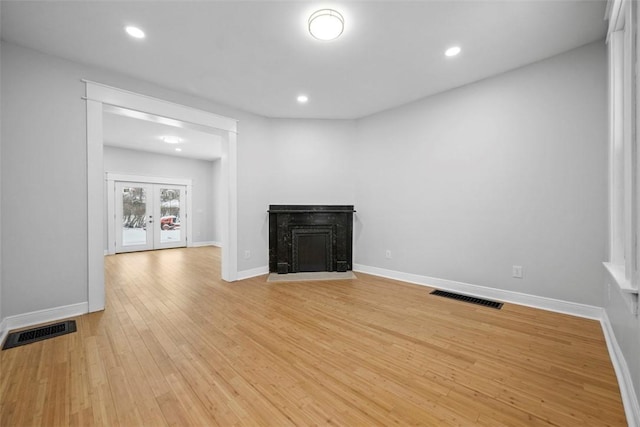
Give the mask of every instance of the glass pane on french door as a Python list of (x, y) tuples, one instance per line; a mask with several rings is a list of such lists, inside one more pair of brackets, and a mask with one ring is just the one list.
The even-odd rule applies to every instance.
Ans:
[(146, 227), (147, 221), (147, 198), (146, 189), (142, 187), (125, 187), (122, 191), (123, 212), (122, 219), (122, 246), (143, 245), (147, 243), (147, 231)]
[(153, 209), (152, 205), (153, 189), (149, 184), (136, 183), (118, 182), (116, 185), (116, 191), (115, 195), (116, 199), (115, 213), (116, 229), (116, 252), (125, 252), (139, 250), (147, 250), (152, 248), (153, 240), (153, 236), (150, 228), (153, 221)]
[(182, 247), (186, 246), (186, 186), (179, 185), (159, 184), (154, 184), (154, 209), (155, 217), (158, 218), (153, 227), (154, 231), (154, 249)]
[(160, 241), (162, 244), (169, 243), (176, 243), (182, 241), (181, 213), (181, 189), (177, 188), (165, 188), (159, 187), (160, 207), (160, 219), (159, 223), (160, 229)]

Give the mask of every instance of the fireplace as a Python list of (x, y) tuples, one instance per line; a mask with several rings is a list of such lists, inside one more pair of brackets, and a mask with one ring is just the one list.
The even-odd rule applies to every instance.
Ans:
[(334, 271), (344, 272), (352, 269), (352, 245), (354, 205), (269, 205), (269, 271), (283, 274), (301, 272)]

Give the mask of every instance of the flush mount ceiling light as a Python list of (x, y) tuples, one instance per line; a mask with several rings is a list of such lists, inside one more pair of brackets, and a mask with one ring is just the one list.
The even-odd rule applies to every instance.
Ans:
[(308, 29), (311, 35), (316, 39), (326, 41), (333, 40), (340, 36), (344, 29), (344, 19), (340, 13), (331, 9), (322, 9), (313, 13), (308, 20)]
[(308, 102), (308, 96), (304, 95), (299, 95), (297, 98), (298, 103), (299, 103), (303, 104)]
[(178, 137), (172, 136), (164, 136), (160, 139), (166, 143), (171, 144), (177, 144), (182, 142), (182, 139)]
[(134, 26), (125, 26), (125, 31), (132, 37), (140, 39), (145, 38), (145, 33), (141, 29)]
[(449, 48), (445, 51), (445, 55), (448, 57), (452, 57), (457, 55), (461, 52), (461, 48), (458, 46), (454, 46)]
[(180, 148), (175, 148), (176, 153), (177, 152), (181, 152), (183, 150)]

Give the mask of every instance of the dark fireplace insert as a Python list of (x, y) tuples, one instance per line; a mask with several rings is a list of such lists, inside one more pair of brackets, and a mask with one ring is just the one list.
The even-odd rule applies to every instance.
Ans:
[(282, 274), (301, 272), (333, 271), (344, 272), (352, 269), (352, 242), (354, 205), (269, 205), (269, 271)]

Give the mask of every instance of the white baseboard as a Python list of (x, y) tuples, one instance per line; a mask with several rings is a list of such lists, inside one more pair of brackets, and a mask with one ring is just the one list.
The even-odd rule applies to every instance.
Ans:
[(358, 264), (354, 264), (353, 270), (374, 275), (440, 289), (469, 294), (475, 296), (507, 302), (585, 318), (601, 320), (603, 309), (599, 307), (521, 293), (476, 285), (444, 279), (435, 278), (373, 267)]
[(265, 275), (269, 273), (269, 267), (267, 266), (263, 266), (252, 269), (240, 271), (237, 272), (237, 280), (242, 280), (262, 275)]
[(193, 242), (191, 246), (192, 247), (197, 247), (212, 246), (221, 247), (221, 243), (216, 241), (205, 241), (203, 242)]
[(0, 323), (0, 344), (3, 344), (8, 333), (8, 329), (6, 319), (4, 317)]
[(3, 319), (0, 325), (0, 343), (4, 342), (4, 340), (9, 331), (20, 328), (27, 327), (49, 322), (55, 321), (88, 313), (88, 302), (74, 304), (36, 311), (7, 317)]
[(640, 404), (635, 389), (634, 391), (633, 382), (626, 360), (618, 343), (606, 311), (603, 310), (601, 321), (603, 331), (611, 359), (618, 381), (627, 420), (629, 427), (640, 427)]

